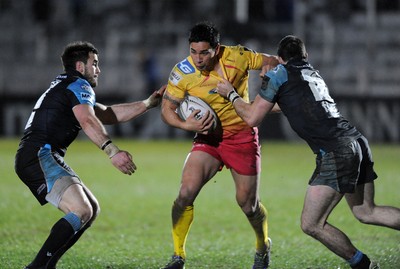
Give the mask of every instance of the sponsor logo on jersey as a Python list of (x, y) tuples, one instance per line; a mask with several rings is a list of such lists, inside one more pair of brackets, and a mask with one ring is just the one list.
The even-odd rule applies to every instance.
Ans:
[(178, 69), (182, 71), (184, 74), (188, 74), (196, 72), (195, 71), (195, 69), (186, 58), (185, 60), (177, 64)]
[(81, 99), (84, 100), (91, 100), (92, 98), (91, 94), (87, 93), (83, 93), (82, 91), (81, 95)]
[(57, 84), (61, 82), (61, 80), (57, 79), (56, 79), (52, 81), (50, 86), (51, 88), (56, 86)]
[(171, 82), (172, 83), (175, 85), (179, 84), (178, 83), (182, 78), (182, 76), (181, 75), (174, 71), (173, 70), (170, 74), (169, 79)]

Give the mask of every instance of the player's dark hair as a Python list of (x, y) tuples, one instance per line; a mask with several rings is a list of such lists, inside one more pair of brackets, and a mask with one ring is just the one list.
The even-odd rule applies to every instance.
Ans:
[(216, 27), (211, 23), (206, 21), (205, 22), (201, 22), (196, 24), (190, 31), (189, 38), (189, 43), (196, 42), (208, 42), (212, 48), (216, 48), (218, 44), (219, 46), (220, 40), (220, 34)]
[(94, 47), (94, 45), (88, 42), (84, 41), (77, 41), (69, 44), (65, 47), (63, 52), (61, 56), (62, 63), (65, 71), (70, 70), (75, 70), (75, 66), (76, 62), (80, 61), (86, 64), (89, 57), (89, 53), (91, 52), (95, 54), (98, 54), (98, 50)]
[(285, 62), (294, 59), (299, 59), (297, 60), (306, 59), (307, 55), (304, 42), (299, 38), (295, 36), (291, 35), (288, 35), (283, 38), (279, 43), (278, 48), (278, 53), (277, 51), (278, 56), (282, 58)]

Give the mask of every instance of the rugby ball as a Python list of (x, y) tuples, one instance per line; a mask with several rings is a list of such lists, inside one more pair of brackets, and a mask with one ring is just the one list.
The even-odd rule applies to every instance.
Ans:
[(210, 106), (209, 104), (204, 101), (200, 98), (195, 96), (187, 95), (181, 103), (177, 111), (181, 119), (186, 120), (195, 110), (199, 110), (201, 111), (194, 116), (198, 120), (202, 119), (202, 118), (207, 112), (208, 111), (213, 115), (214, 119), (212, 129), (215, 129), (217, 125), (217, 116), (215, 112)]

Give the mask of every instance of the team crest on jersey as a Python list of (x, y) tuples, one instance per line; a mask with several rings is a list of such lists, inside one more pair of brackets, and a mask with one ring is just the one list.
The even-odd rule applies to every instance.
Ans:
[(174, 84), (175, 85), (177, 85), (182, 78), (182, 76), (176, 72), (174, 71), (173, 70), (170, 74), (169, 78), (170, 82)]
[(188, 60), (189, 59), (185, 59), (185, 60), (177, 64), (178, 69), (184, 73), (184, 74), (188, 74), (193, 73), (195, 72), (195, 68), (192, 66)]
[(217, 92), (217, 88), (214, 88), (212, 89), (207, 93), (212, 94), (216, 94)]
[(81, 88), (86, 91), (91, 92), (91, 87), (88, 85), (83, 85), (85, 84), (81, 85)]

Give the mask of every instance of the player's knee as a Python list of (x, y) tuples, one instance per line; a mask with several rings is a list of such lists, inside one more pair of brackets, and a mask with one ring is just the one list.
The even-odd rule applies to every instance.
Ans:
[[(243, 212), (247, 213), (244, 211), (248, 211), (249, 210), (245, 210), (245, 202), (242, 201), (237, 199), (237, 203), (238, 205), (242, 210)], [(249, 213), (251, 213), (250, 211)]]
[(354, 212), (353, 210), (353, 214), (356, 219), (361, 223), (365, 224), (369, 224), (371, 223), (370, 219), (371, 221), (371, 214), (369, 214), (366, 212)]
[(256, 212), (259, 206), (258, 203), (258, 201), (254, 201), (254, 199), (250, 199), (246, 198), (241, 199), (237, 197), (237, 203), (244, 213), (245, 215), (250, 216), (254, 215)]
[[(92, 204), (88, 203), (87, 203), (80, 205), (79, 208), (73, 209), (72, 212), (74, 212), (79, 216), (81, 220), (83, 225), (84, 225), (89, 222), (93, 218), (95, 210), (98, 210), (94, 208), (93, 208)], [(97, 212), (96, 213), (97, 215)]]
[(311, 231), (311, 226), (307, 223), (301, 222), (300, 227), (301, 225), (301, 229), (304, 233), (309, 234)]
[(90, 214), (91, 216), (86, 223), (86, 225), (91, 225), (95, 220), (99, 214), (100, 212), (100, 207), (98, 203), (97, 202), (93, 202), (91, 203), (92, 209), (92, 213)]
[(188, 188), (181, 188), (181, 189), (177, 198), (175, 202), (181, 206), (183, 207), (185, 206), (192, 205), (196, 197), (196, 195), (194, 191)]
[(352, 208), (352, 212), (355, 218), (359, 221), (364, 224), (368, 224), (372, 222), (371, 220), (373, 217), (373, 207), (359, 206), (358, 207), (354, 207)]
[(308, 221), (304, 220), (304, 217), (301, 221), (301, 228), (304, 233), (310, 236), (315, 237), (316, 237), (318, 233), (318, 229), (317, 225)]
[(92, 219), (98, 218), (97, 217), (100, 213), (100, 205), (97, 203), (93, 204), (95, 205), (91, 205), (93, 206), (93, 210)]

